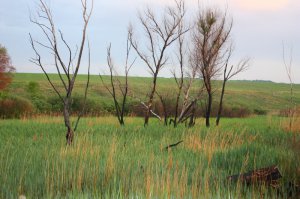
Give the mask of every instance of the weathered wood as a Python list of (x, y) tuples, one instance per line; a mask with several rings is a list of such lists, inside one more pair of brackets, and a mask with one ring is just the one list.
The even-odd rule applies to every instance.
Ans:
[(184, 141), (182, 140), (178, 142), (177, 143), (166, 146), (165, 149), (167, 150), (173, 147), (175, 147)]
[(282, 176), (277, 166), (272, 166), (268, 167), (255, 170), (240, 174), (234, 175), (227, 177), (227, 179), (231, 182), (237, 182), (239, 181), (247, 185), (256, 184), (264, 184), (276, 187), (277, 185), (278, 187), (278, 180), (283, 177)]

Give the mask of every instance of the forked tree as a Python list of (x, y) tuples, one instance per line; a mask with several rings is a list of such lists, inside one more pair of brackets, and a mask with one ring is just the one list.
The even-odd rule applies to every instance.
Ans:
[(174, 117), (170, 121), (171, 124), (172, 122), (175, 128), (179, 123), (185, 122), (188, 118), (194, 117), (193, 114), (194, 114), (193, 110), (197, 102), (200, 98), (202, 93), (202, 89), (200, 89), (196, 96), (192, 96), (191, 94), (191, 90), (197, 73), (197, 67), (196, 69), (192, 63), (190, 63), (186, 68), (185, 65), (184, 53), (183, 42), (185, 40), (181, 40), (181, 38), (179, 38), (179, 55), (178, 57), (180, 73), (179, 78), (176, 74), (174, 70), (173, 75), (177, 86), (177, 90), (175, 104), (175, 112)]
[[(54, 23), (52, 12), (48, 4), (43, 0), (39, 0), (39, 6), (37, 12), (36, 17), (31, 17), (31, 22), (37, 26), (40, 30), (46, 41), (35, 40), (29, 33), (31, 46), (35, 53), (35, 57), (31, 58), (31, 62), (39, 66), (42, 70), (51, 86), (63, 104), (63, 110), (64, 122), (67, 129), (66, 138), (67, 145), (69, 145), (73, 142), (74, 134), (78, 126), (79, 121), (84, 111), (84, 106), (78, 114), (77, 120), (74, 122), (70, 122), (72, 98), (72, 95), (75, 83), (82, 60), (86, 39), (87, 29), (93, 8), (93, 0), (88, 4), (87, 0), (81, 0), (82, 10), (83, 28), (81, 38), (81, 43), (74, 53), (60, 29), (56, 29), (55, 22)], [(54, 65), (60, 81), (54, 82), (49, 75), (46, 69), (46, 66), (42, 59), (41, 48), (48, 50), (53, 56)], [(88, 44), (88, 76), (84, 94), (84, 103), (85, 105), (89, 83), (90, 59), (90, 48)], [(63, 51), (67, 48), (67, 52)]]
[(233, 51), (230, 51), (227, 56), (228, 56), (223, 70), (223, 80), (222, 87), (219, 104), (216, 120), (216, 126), (220, 125), (219, 124), (223, 108), (223, 98), (225, 93), (225, 89), (227, 81), (231, 79), (233, 77), (246, 70), (249, 66), (249, 58), (245, 58), (240, 61), (239, 62), (237, 65), (231, 65), (229, 69), (228, 67), (229, 63), (230, 56), (231, 58), (231, 52)]
[(194, 48), (191, 54), (191, 59), (193, 63), (198, 69), (199, 75), (203, 82), (207, 95), (205, 110), (206, 126), (209, 127), (210, 125), (210, 116), (212, 108), (213, 94), (214, 90), (212, 84), (212, 80), (217, 77), (225, 64), (228, 53), (230, 53), (231, 46), (229, 37), (231, 32), (232, 26), (232, 20), (228, 21), (226, 13), (222, 13), (221, 11), (214, 9), (205, 9), (199, 11), (192, 39)]
[(177, 29), (183, 19), (184, 15), (181, 13), (182, 9), (181, 8), (184, 4), (183, 0), (175, 1), (177, 6), (175, 8), (171, 7), (166, 8), (164, 14), (161, 18), (155, 15), (153, 11), (149, 8), (142, 13), (138, 14), (139, 21), (142, 27), (145, 32), (145, 41), (142, 42), (145, 43), (145, 46), (141, 47), (137, 40), (132, 26), (129, 27), (128, 31), (129, 35), (129, 39), (133, 48), (136, 52), (139, 58), (145, 63), (149, 70), (152, 77), (152, 82), (151, 89), (148, 95), (148, 101), (146, 105), (145, 119), (144, 124), (146, 127), (148, 124), (150, 115), (152, 111), (153, 102), (157, 86), (157, 78), (162, 68), (166, 65), (168, 60), (167, 51), (171, 44), (177, 40), (181, 34), (183, 34), (188, 31), (186, 30), (179, 34)]
[(12, 78), (12, 72), (16, 71), (15, 70), (15, 69), (12, 65), (10, 57), (7, 52), (7, 49), (3, 46), (0, 43), (0, 90), (2, 90), (11, 82)]
[(175, 70), (172, 72), (177, 86), (177, 90), (175, 102), (175, 108), (174, 119), (171, 120), (175, 128), (177, 126), (179, 111), (179, 107), (180, 99), (182, 95), (182, 91), (184, 86), (185, 64), (185, 59), (186, 45), (185, 47), (186, 42), (185, 35), (183, 34), (185, 31), (191, 29), (186, 27), (185, 26), (184, 15), (186, 11), (185, 10), (184, 4), (180, 5), (179, 3), (178, 9), (181, 10), (180, 12), (183, 18), (179, 24), (177, 29), (179, 37), (178, 38), (178, 49), (177, 58), (179, 65), (180, 72), (180, 76), (181, 77), (177, 78)]
[[(177, 127), (178, 121), (183, 119), (189, 112), (189, 108), (185, 110), (186, 108), (192, 106), (186, 106), (188, 102), (189, 98), (190, 89), (195, 76), (195, 70), (191, 67), (187, 67), (186, 64), (187, 60), (186, 60), (188, 48), (188, 41), (186, 37), (185, 38), (185, 33), (189, 31), (191, 27), (188, 27), (184, 18), (186, 12), (184, 3), (177, 3), (177, 8), (182, 18), (181, 22), (178, 25), (177, 29), (178, 39), (176, 40), (177, 46), (177, 51), (176, 55), (178, 66), (179, 71), (179, 75), (176, 74), (176, 70), (175, 68), (171, 71), (173, 75), (175, 82), (176, 82), (175, 101), (174, 113), (172, 113), (174, 117), (170, 119), (168, 124), (169, 111), (168, 108), (169, 103), (165, 99), (168, 95), (156, 92), (161, 102), (164, 114), (164, 121), (165, 125), (169, 125), (173, 124), (174, 127)], [(183, 97), (184, 98), (182, 106), (180, 106)]]
[[(115, 109), (116, 115), (120, 125), (123, 126), (125, 125), (124, 117), (125, 113), (125, 107), (127, 99), (128, 91), (129, 91), (128, 76), (130, 70), (134, 64), (136, 59), (134, 59), (131, 63), (129, 60), (130, 52), (132, 47), (130, 42), (129, 41), (129, 37), (127, 37), (126, 54), (126, 58), (124, 67), (125, 77), (125, 82), (123, 83), (122, 84), (116, 72), (116, 70), (111, 54), (111, 43), (107, 49), (107, 62), (109, 70), (110, 76), (110, 86), (105, 83), (103, 78), (100, 73), (100, 76), (102, 83), (112, 97), (114, 102)], [(121, 97), (119, 97), (119, 93), (121, 93)]]

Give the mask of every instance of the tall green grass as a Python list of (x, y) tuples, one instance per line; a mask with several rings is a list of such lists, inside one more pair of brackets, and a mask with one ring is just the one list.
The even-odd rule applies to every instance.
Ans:
[[(29, 120), (0, 120), (0, 198), (16, 198), (21, 194), (29, 198), (274, 198), (278, 191), (267, 188), (246, 188), (241, 185), (227, 185), (226, 176), (262, 167), (273, 165), (278, 165), (283, 176), (282, 183), (299, 178), (297, 158), (297, 152), (290, 147), (290, 143), (292, 135), (283, 131), (280, 125), (282, 119), (273, 117), (256, 117), (245, 119), (224, 119), (220, 127), (203, 128), (203, 121), (199, 119), (195, 128), (188, 129), (182, 126), (175, 129), (171, 127), (166, 127), (154, 121), (146, 128), (142, 127), (142, 118), (126, 118), (127, 127), (119, 127), (115, 118), (111, 117), (99, 118), (83, 118), (73, 146), (66, 146), (64, 136), (65, 130), (61, 118), (40, 117)], [(184, 139), (183, 143), (172, 149), (166, 150), (165, 146), (179, 141)], [(287, 193), (283, 189), (283, 197)]]

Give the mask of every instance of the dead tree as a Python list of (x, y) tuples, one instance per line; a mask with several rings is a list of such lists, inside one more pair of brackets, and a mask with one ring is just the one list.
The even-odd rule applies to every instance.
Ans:
[[(185, 27), (184, 20), (183, 19), (177, 28), (179, 37), (178, 38), (178, 52), (177, 57), (179, 65), (180, 72), (180, 76), (181, 77), (177, 78), (175, 70), (174, 69), (173, 74), (177, 87), (177, 91), (175, 103), (175, 110), (174, 119), (170, 120), (174, 123), (173, 124), (175, 128), (177, 125), (179, 113), (179, 105), (182, 92), (184, 85), (184, 79), (185, 67), (184, 69), (185, 63), (185, 45), (184, 45), (186, 41), (184, 36), (183, 32), (190, 29), (190, 28)], [(179, 4), (178, 8), (181, 10), (182, 18), (184, 17), (185, 10), (184, 3), (181, 7)]]
[[(186, 121), (187, 119), (191, 118), (194, 120), (195, 108), (198, 101), (201, 98), (203, 91), (204, 86), (200, 87), (200, 88), (197, 93), (197, 96), (193, 97), (191, 97), (191, 91), (194, 81), (196, 77), (197, 72), (197, 68), (191, 62), (188, 71), (188, 80), (183, 86), (183, 101), (180, 113), (178, 116), (178, 120), (177, 123), (182, 123)], [(194, 123), (194, 121), (193, 122), (190, 123)]]
[[(285, 68), (287, 76), (288, 76), (290, 87), (290, 99), (288, 111), (289, 125), (289, 131), (292, 132), (293, 123), (295, 112), (294, 94), (293, 87), (294, 84), (292, 76), (292, 68), (293, 56), (292, 58), (293, 51), (291, 46), (290, 51), (289, 56), (290, 54), (290, 56), (287, 61), (284, 43), (283, 45), (283, 50), (282, 54)], [(293, 142), (296, 143), (296, 132), (295, 130), (293, 138)]]
[(145, 12), (139, 14), (139, 21), (141, 25), (145, 32), (146, 40), (146, 51), (142, 50), (138, 42), (135, 38), (134, 32), (132, 26), (129, 27), (128, 31), (131, 44), (139, 57), (147, 66), (152, 76), (152, 83), (150, 92), (148, 95), (147, 109), (145, 114), (145, 118), (144, 125), (147, 127), (153, 104), (155, 93), (157, 86), (157, 78), (160, 71), (166, 64), (168, 60), (166, 52), (173, 42), (177, 40), (180, 35), (188, 31), (186, 30), (179, 34), (178, 33), (177, 29), (183, 19), (184, 14), (180, 14), (181, 10), (177, 8), (183, 6), (183, 0), (180, 0), (177, 4), (176, 8), (172, 8), (170, 7), (166, 8), (164, 15), (161, 19), (155, 15), (153, 11), (149, 8), (144, 11)]
[(225, 92), (225, 87), (228, 80), (240, 73), (244, 71), (248, 68), (249, 64), (249, 59), (247, 58), (244, 59), (239, 62), (236, 66), (232, 65), (230, 66), (232, 67), (228, 68), (229, 60), (231, 56), (231, 50), (228, 54), (227, 60), (226, 60), (223, 73), (223, 80), (221, 93), (218, 110), (216, 120), (216, 125), (218, 126), (220, 121), (221, 115), (223, 108), (223, 99)]
[(194, 49), (191, 54), (191, 58), (196, 66), (197, 66), (199, 75), (202, 80), (206, 90), (207, 96), (206, 111), (205, 109), (206, 126), (209, 127), (210, 125), (210, 116), (212, 108), (213, 95), (213, 91), (212, 80), (218, 76), (221, 70), (228, 53), (230, 52), (230, 42), (229, 37), (231, 32), (232, 26), (232, 19), (228, 22), (226, 13), (227, 12), (223, 13), (217, 10), (210, 9), (206, 9), (199, 12), (192, 40)]
[[(125, 112), (125, 108), (128, 92), (129, 87), (128, 82), (128, 75), (130, 70), (134, 64), (135, 62), (135, 58), (133, 62), (129, 63), (129, 57), (131, 49), (131, 45), (129, 41), (129, 40), (127, 36), (126, 57), (124, 69), (125, 71), (125, 83), (122, 84), (120, 80), (119, 80), (115, 71), (115, 69), (111, 55), (111, 46), (110, 44), (107, 50), (107, 63), (109, 68), (110, 76), (110, 87), (106, 85), (101, 75), (100, 76), (102, 82), (105, 87), (112, 97), (114, 102), (115, 109), (117, 118), (120, 124), (120, 125), (124, 126), (125, 125), (124, 118)], [(118, 86), (122, 96), (121, 99), (121, 103), (119, 103), (117, 91), (117, 86)]]
[[(73, 142), (74, 134), (78, 126), (79, 121), (84, 111), (84, 106), (78, 116), (76, 121), (73, 125), (70, 120), (72, 99), (72, 93), (81, 63), (86, 40), (86, 32), (93, 8), (93, 0), (91, 2), (90, 6), (88, 5), (87, 0), (81, 0), (82, 6), (83, 27), (79, 49), (77, 49), (75, 53), (72, 51), (70, 46), (67, 42), (61, 30), (57, 30), (54, 22), (52, 13), (49, 7), (44, 0), (39, 0), (39, 6), (37, 12), (37, 18), (31, 17), (31, 22), (37, 26), (41, 30), (42, 34), (46, 40), (45, 44), (42, 41), (34, 40), (30, 33), (30, 42), (36, 56), (29, 61), (39, 66), (42, 70), (51, 86), (63, 104), (63, 110), (64, 122), (67, 129), (66, 138), (67, 144), (69, 145)], [(49, 76), (42, 58), (39, 47), (49, 50), (53, 58), (54, 64), (60, 80), (59, 83), (54, 82)], [(84, 103), (85, 105), (89, 83), (90, 59), (90, 48), (88, 44), (88, 76), (84, 94)], [(67, 49), (66, 55), (68, 56), (64, 57), (63, 49)]]

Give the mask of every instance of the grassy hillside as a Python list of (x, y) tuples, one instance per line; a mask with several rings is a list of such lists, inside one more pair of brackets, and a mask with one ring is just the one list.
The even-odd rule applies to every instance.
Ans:
[[(286, 109), (288, 105), (290, 96), (290, 88), (288, 84), (282, 84), (270, 82), (258, 81), (229, 81), (226, 88), (225, 101), (224, 99), (225, 106), (232, 108), (241, 107), (249, 109), (251, 112), (260, 111), (271, 113), (278, 112), (279, 110)], [(42, 112), (46, 110), (54, 111), (60, 109), (57, 107), (58, 100), (56, 95), (45, 78), (44, 74), (28, 74), (16, 73), (14, 79), (10, 86), (0, 95), (2, 97), (13, 95), (26, 100), (32, 103), (34, 107)], [(88, 97), (90, 105), (94, 111), (100, 109), (102, 113), (109, 112), (113, 112), (113, 106), (112, 99), (105, 88), (102, 84), (98, 75), (91, 76), (91, 80)], [(137, 98), (145, 100), (151, 84), (151, 78), (139, 77), (130, 77), (129, 81), (130, 87), (130, 93), (128, 110), (139, 105)], [(168, 97), (171, 101), (174, 99), (176, 90), (176, 84), (173, 78), (159, 78), (158, 83), (158, 92)], [(79, 75), (76, 83), (74, 95), (77, 98), (82, 101), (82, 97), (87, 77), (86, 75)], [(216, 81), (214, 82), (216, 90), (214, 94), (215, 105), (218, 102), (221, 85), (221, 81)], [(294, 85), (295, 103), (300, 104), (300, 85)], [(199, 80), (194, 83), (193, 92), (195, 95), (201, 84)], [(57, 75), (49, 75), (55, 84), (59, 82), (59, 79)], [(109, 84), (109, 77), (105, 76), (103, 80)]]

